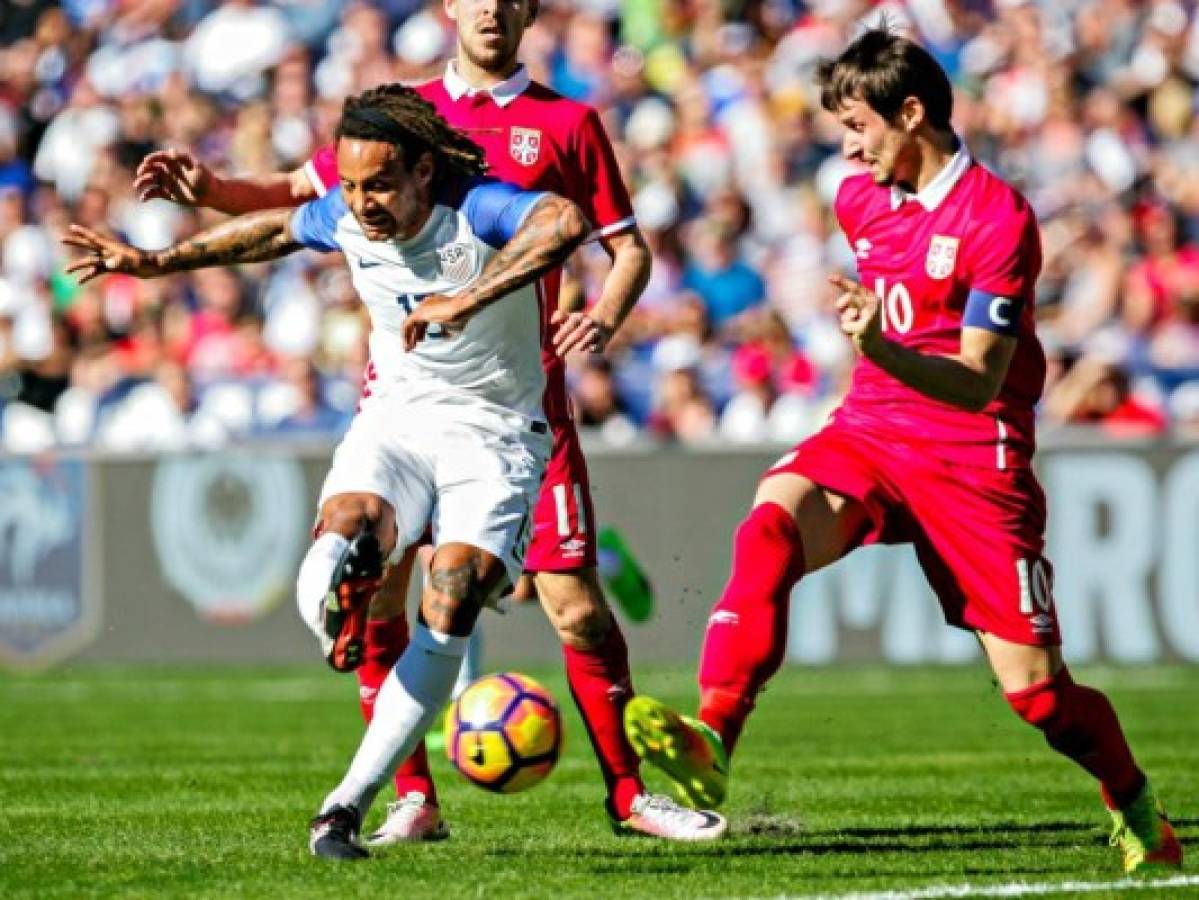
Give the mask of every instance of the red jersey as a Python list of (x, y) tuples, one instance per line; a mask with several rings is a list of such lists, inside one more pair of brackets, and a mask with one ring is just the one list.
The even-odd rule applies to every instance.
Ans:
[[(508, 80), (486, 91), (474, 91), (457, 73), (451, 61), (443, 77), (415, 87), (449, 123), (484, 148), (491, 175), (526, 189), (551, 191), (577, 203), (594, 227), (591, 239), (613, 235), (631, 229), (636, 223), (611, 145), (594, 108), (565, 98), (531, 79), (523, 66)], [(543, 324), (542, 359), (547, 378), (543, 409), (550, 425), (571, 421), (563, 360), (555, 353), (549, 338), (549, 319), (556, 310), (562, 273), (557, 269), (541, 279)], [(319, 195), (338, 183), (334, 147), (322, 147), (304, 167)]]
[[(959, 352), (963, 325), (979, 325), (1016, 337), (1017, 347), (998, 397), (981, 412), (970, 412), (932, 399), (901, 382), (866, 358), (858, 362), (849, 393), (835, 418), (845, 425), (866, 427), (894, 441), (938, 443), (939, 453), (961, 463), (1003, 468), (1029, 465), (1034, 447), (1034, 407), (1042, 392), (1046, 361), (1034, 325), (1034, 285), (1041, 266), (1040, 239), (1035, 217), (1025, 199), (1005, 182), (970, 159), (964, 147), (925, 189), (913, 197), (895, 189), (876, 185), (867, 173), (846, 178), (839, 191), (834, 209), (857, 257), (860, 282), (882, 299), (884, 335), (898, 344), (926, 354), (950, 355)], [(985, 321), (975, 320), (981, 307)]]

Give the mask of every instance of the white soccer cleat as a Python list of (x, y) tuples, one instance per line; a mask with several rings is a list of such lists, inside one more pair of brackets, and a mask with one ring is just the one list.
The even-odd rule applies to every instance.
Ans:
[(384, 822), (370, 837), (367, 842), (371, 847), (381, 847), (410, 842), (443, 840), (449, 836), (449, 830), (441, 816), (439, 806), (428, 801), (425, 794), (416, 791), (412, 791), (387, 806), (388, 815)]
[(630, 816), (622, 821), (613, 820), (614, 831), (619, 835), (636, 834), (677, 841), (702, 841), (715, 840), (723, 836), (727, 829), (727, 820), (715, 812), (689, 809), (680, 805), (667, 796), (644, 793), (637, 796), (632, 804)]

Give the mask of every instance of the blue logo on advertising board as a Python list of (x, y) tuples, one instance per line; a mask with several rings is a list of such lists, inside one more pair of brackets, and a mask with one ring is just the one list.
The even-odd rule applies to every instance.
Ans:
[(99, 616), (84, 583), (84, 530), (88, 472), (83, 461), (12, 458), (0, 460), (0, 662), (23, 665), (43, 665), (67, 656), (94, 638)]

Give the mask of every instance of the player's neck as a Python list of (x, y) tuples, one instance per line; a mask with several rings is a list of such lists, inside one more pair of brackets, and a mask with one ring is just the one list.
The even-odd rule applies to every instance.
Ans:
[(930, 133), (928, 138), (917, 142), (919, 155), (917, 172), (914, 179), (914, 192), (919, 193), (933, 181), (951, 161), (961, 147), (961, 143), (953, 131), (937, 131)]
[(455, 72), (474, 90), (489, 90), (510, 79), (520, 66), (518, 59), (514, 57), (503, 65), (490, 69), (486, 69), (471, 62), (465, 54), (460, 52), (456, 56), (454, 62)]
[(407, 241), (411, 240), (420, 234), (428, 222), (433, 208), (431, 202), (422, 209), (413, 225), (408, 229), (396, 235), (396, 239), (402, 241)]

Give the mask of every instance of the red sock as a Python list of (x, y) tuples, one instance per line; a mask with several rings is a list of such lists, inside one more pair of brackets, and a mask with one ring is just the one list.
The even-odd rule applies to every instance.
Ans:
[[(360, 687), (360, 706), (365, 720), (369, 723), (373, 716), (375, 700), (381, 686), (407, 646), (409, 638), (408, 625), (405, 615), (401, 615), (391, 619), (368, 621), (365, 636), (364, 660), (357, 670)], [(413, 790), (425, 794), (429, 802), (437, 803), (436, 790), (429, 767), (425, 746), (422, 740), (411, 755), (400, 765), (395, 774), (395, 781), (398, 797)]]
[(607, 786), (609, 803), (615, 816), (623, 820), (631, 814), (631, 804), (637, 795), (644, 792), (644, 786), (638, 774), (639, 760), (625, 736), (623, 725), (623, 710), (632, 695), (627, 646), (618, 624), (613, 620), (608, 634), (597, 647), (585, 650), (563, 644), (566, 672), (572, 695), (585, 725)]
[(721, 735), (726, 750), (731, 754), (760, 689), (779, 668), (785, 655), (791, 590), (803, 574), (804, 556), (798, 528), (791, 514), (778, 504), (767, 502), (753, 508), (734, 534), (732, 572), (723, 594), (709, 618), (699, 669), (701, 696), (699, 717)]
[(1051, 747), (1073, 760), (1099, 780), (1107, 803), (1119, 809), (1133, 800), (1144, 786), (1145, 777), (1136, 764), (1112, 706), (1104, 694), (1092, 688), (1076, 684), (1064, 667), (1054, 676), (1037, 683), (1024, 690), (1005, 695), (1017, 714), (1042, 731)]

